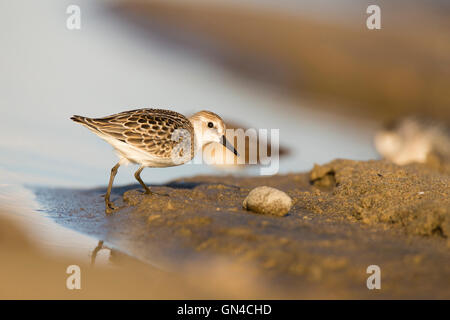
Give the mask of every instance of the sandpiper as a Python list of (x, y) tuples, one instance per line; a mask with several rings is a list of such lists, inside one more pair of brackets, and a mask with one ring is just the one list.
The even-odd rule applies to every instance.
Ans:
[(450, 163), (450, 130), (446, 124), (433, 119), (425, 118), (417, 116), (408, 116), (389, 123), (386, 127), (378, 131), (374, 138), (375, 145), (379, 153), (386, 159), (399, 165), (403, 165), (415, 162), (425, 163), (432, 159), (442, 163)]
[(100, 118), (91, 118), (75, 115), (70, 119), (83, 125), (113, 146), (120, 159), (112, 169), (107, 190), (105, 197), (106, 213), (110, 213), (117, 208), (110, 200), (110, 195), (114, 179), (120, 165), (130, 163), (141, 165), (135, 173), (135, 177), (147, 194), (151, 194), (150, 190), (141, 179), (140, 174), (145, 167), (169, 167), (183, 164), (191, 160), (203, 146), (213, 142), (221, 143), (236, 155), (238, 154), (234, 147), (226, 140), (225, 135), (226, 126), (221, 118), (213, 112), (207, 111), (201, 111), (188, 118), (181, 114), (173, 111), (160, 109), (136, 109)]

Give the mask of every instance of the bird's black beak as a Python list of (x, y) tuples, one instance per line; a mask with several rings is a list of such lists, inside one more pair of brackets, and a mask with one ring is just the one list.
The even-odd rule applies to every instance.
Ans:
[(232, 152), (237, 156), (239, 157), (239, 155), (235, 148), (229, 143), (225, 136), (226, 135), (223, 135), (221, 141), (221, 142), (226, 148)]

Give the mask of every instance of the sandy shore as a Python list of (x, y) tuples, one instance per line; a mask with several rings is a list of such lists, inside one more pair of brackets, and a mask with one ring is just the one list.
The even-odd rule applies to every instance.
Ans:
[[(44, 210), (59, 223), (95, 237), (143, 261), (185, 278), (200, 270), (203, 276), (214, 282), (214, 289), (205, 281), (207, 291), (215, 297), (218, 292), (226, 292), (231, 296), (245, 291), (248, 297), (329, 298), (450, 298), (450, 288), (445, 280), (450, 276), (448, 239), (450, 231), (449, 175), (422, 165), (397, 166), (383, 161), (362, 162), (346, 160), (337, 160), (322, 166), (316, 166), (311, 172), (268, 177), (196, 177), (153, 187), (154, 196), (145, 195), (134, 185), (115, 189), (115, 202), (123, 207), (111, 216), (104, 216), (103, 189), (85, 190), (36, 188), (35, 193)], [(251, 213), (242, 209), (242, 201), (252, 188), (261, 185), (275, 187), (288, 193), (296, 202), (286, 217), (274, 217)], [(379, 265), (382, 271), (382, 289), (376, 292), (368, 290), (366, 286), (368, 265)], [(236, 274), (229, 265), (240, 267), (239, 279)], [(232, 286), (232, 290), (221, 290), (223, 283)], [(171, 293), (175, 295), (179, 287), (173, 287)]]

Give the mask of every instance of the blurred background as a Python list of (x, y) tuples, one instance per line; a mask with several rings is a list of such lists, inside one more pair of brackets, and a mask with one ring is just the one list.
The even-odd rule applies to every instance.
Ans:
[[(414, 140), (429, 146), (431, 141), (438, 141), (440, 154), (450, 155), (450, 139), (442, 134), (450, 124), (450, 2), (446, 0), (419, 1), (415, 0), (380, 1), (348, 0), (131, 0), (11, 0), (0, 2), (0, 218), (5, 215), (23, 228), (18, 230), (6, 220), (0, 221), (0, 255), (2, 262), (0, 297), (24, 296), (23, 288), (30, 288), (24, 297), (76, 297), (61, 286), (57, 275), (70, 262), (64, 261), (54, 267), (55, 261), (47, 261), (42, 253), (64, 253), (63, 258), (84, 260), (86, 270), (94, 253), (98, 251), (98, 260), (108, 260), (114, 250), (99, 247), (99, 240), (68, 229), (45, 217), (42, 207), (33, 201), (34, 193), (22, 185), (84, 187), (106, 186), (111, 167), (118, 161), (109, 145), (69, 119), (73, 114), (100, 117), (135, 108), (166, 108), (188, 115), (206, 109), (221, 115), (229, 127), (280, 129), (280, 173), (307, 171), (316, 163), (322, 164), (336, 158), (363, 160), (382, 158), (373, 141), (385, 123), (411, 116), (415, 119), (431, 119), (432, 125), (418, 126), (416, 120), (402, 123), (403, 142), (391, 146)], [(90, 290), (87, 297), (140, 297), (143, 291), (147, 297), (223, 297), (281, 297), (286, 293), (275, 292), (273, 287), (263, 288), (260, 279), (252, 278), (253, 272), (232, 269), (221, 262), (222, 269), (204, 265), (193, 268), (200, 276), (187, 281), (156, 270), (143, 269), (133, 260), (128, 274), (106, 276), (103, 270), (91, 278), (99, 279), (97, 291)], [(258, 174), (258, 168), (253, 166), (235, 171), (216, 166), (187, 165), (178, 167), (145, 170), (141, 177), (149, 185), (200, 174)], [(381, 30), (367, 30), (367, 7), (373, 3), (381, 7)], [(69, 5), (77, 5), (81, 10), (81, 30), (69, 30), (66, 26)], [(120, 168), (115, 184), (134, 183), (134, 166)], [(31, 280), (22, 274), (30, 274), (30, 265), (39, 273)], [(416, 148), (408, 145), (407, 149), (417, 156)], [(204, 283), (214, 283), (214, 288), (203, 288)], [(318, 294), (305, 289), (306, 297)], [(392, 141), (392, 135), (384, 135), (385, 142)], [(402, 164), (412, 157), (401, 157)], [(42, 288), (49, 288), (50, 293), (43, 293)], [(29, 243), (40, 247), (37, 252)], [(218, 278), (224, 283), (210, 282)]]
[[(335, 158), (346, 158), (362, 160), (379, 158), (373, 143), (374, 134), (384, 122), (411, 114), (419, 114), (450, 123), (450, 25), (448, 1), (420, 1), (288, 0), (204, 1), (196, 0), (48, 1), (1, 1), (0, 37), (1, 41), (0, 106), (1, 110), (0, 171), (2, 182), (80, 186), (106, 185), (108, 172), (116, 161), (110, 146), (68, 119), (72, 114), (99, 117), (135, 108), (154, 107), (171, 109), (187, 115), (206, 108), (217, 113), (228, 123), (246, 128), (280, 128), (280, 143), (283, 149), (279, 173), (309, 170), (314, 163), (323, 163)], [(160, 183), (185, 176), (222, 172), (214, 167), (192, 165), (173, 168), (145, 170), (142, 176), (147, 183)], [(368, 30), (366, 8), (370, 3), (381, 6), (381, 30)], [(66, 26), (68, 5), (78, 5), (81, 10), (81, 30), (69, 30)], [(133, 167), (121, 169), (117, 177), (117, 184), (133, 182)], [(255, 174), (257, 170), (251, 168), (238, 174)]]

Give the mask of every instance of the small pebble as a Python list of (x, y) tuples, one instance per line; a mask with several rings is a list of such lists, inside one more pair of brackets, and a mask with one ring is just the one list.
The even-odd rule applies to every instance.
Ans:
[(245, 199), (243, 203), (243, 207), (247, 210), (262, 214), (267, 214), (279, 216), (284, 216), (288, 213), (292, 206), (293, 202), (291, 198), (284, 192), (277, 189), (265, 186), (261, 186), (251, 190), (247, 197)]

